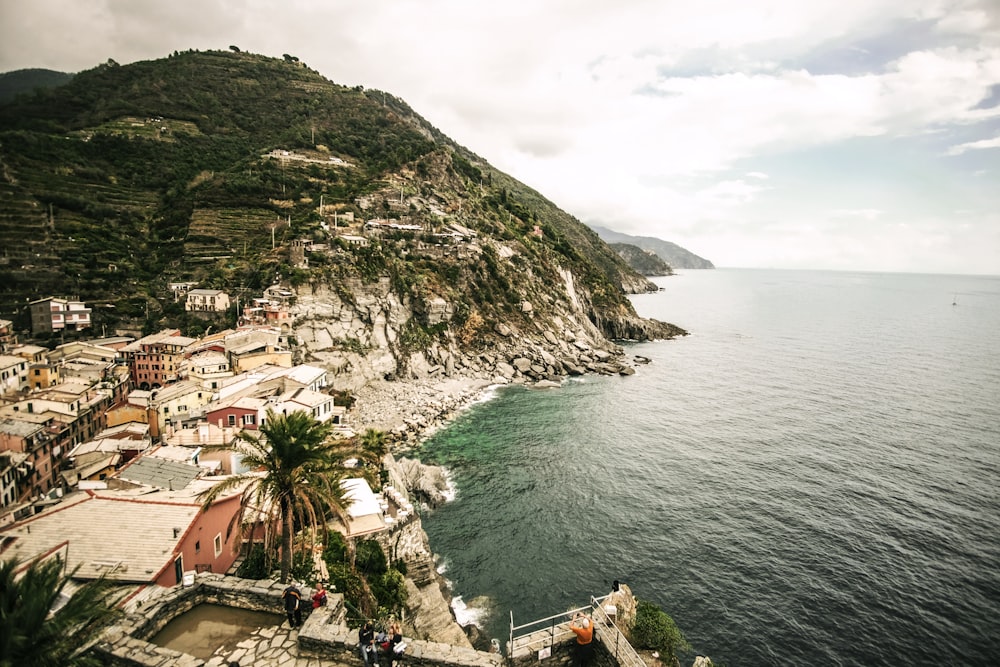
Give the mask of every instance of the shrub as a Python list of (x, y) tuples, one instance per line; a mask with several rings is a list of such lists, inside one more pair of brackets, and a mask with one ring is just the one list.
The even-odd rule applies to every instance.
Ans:
[(250, 547), (249, 552), (237, 569), (235, 576), (250, 579), (265, 579), (269, 574), (271, 569), (270, 564), (270, 560), (261, 544), (255, 544)]
[(632, 629), (632, 641), (636, 648), (658, 650), (662, 656), (676, 656), (676, 651), (687, 651), (691, 648), (672, 618), (657, 606), (647, 601), (639, 599), (637, 603), (636, 614)]

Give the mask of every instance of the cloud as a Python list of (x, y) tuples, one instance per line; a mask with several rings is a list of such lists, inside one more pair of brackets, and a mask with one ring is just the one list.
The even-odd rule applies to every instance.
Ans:
[(1000, 148), (1000, 136), (990, 139), (986, 139), (963, 143), (951, 147), (946, 151), (946, 155), (953, 156), (960, 155), (970, 150), (979, 150), (993, 148)]
[[(803, 254), (809, 242), (824, 248), (820, 232), (794, 234), (771, 223), (794, 227), (841, 212), (836, 222), (847, 228), (866, 219), (845, 211), (878, 211), (878, 223), (912, 216), (914, 203), (952, 211), (960, 201), (982, 213), (1000, 207), (987, 179), (967, 179), (968, 161), (939, 158), (994, 147), (1000, 113), (1000, 15), (993, 0), (754, 0), (708, 0), (698, 3), (675, 0), (513, 0), (488, 4), (454, 0), (402, 0), (331, 4), (310, 0), (173, 0), (96, 0), (84, 3), (0, 0), (0, 71), (37, 66), (77, 72), (113, 57), (122, 64), (191, 48), (239, 48), (276, 57), (289, 52), (334, 82), (382, 89), (400, 97), (442, 131), (582, 219), (613, 223), (626, 232), (654, 231), (674, 241), (683, 235), (713, 244), (701, 250), (707, 256), (751, 227), (774, 238), (745, 246), (760, 249), (761, 262), (775, 259), (762, 249), (780, 242)], [(865, 164), (865, 179), (852, 178), (856, 164)], [(993, 218), (973, 216), (980, 229)]]
[(834, 218), (854, 218), (869, 221), (873, 221), (879, 218), (884, 212), (874, 208), (865, 208), (863, 209), (838, 209), (831, 211), (830, 215)]

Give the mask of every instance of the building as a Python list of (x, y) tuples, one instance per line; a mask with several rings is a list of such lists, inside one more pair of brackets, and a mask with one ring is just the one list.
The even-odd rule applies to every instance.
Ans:
[(66, 330), (78, 331), (91, 327), (91, 310), (83, 302), (52, 297), (32, 301), (29, 305), (31, 316), (32, 331), (34, 335), (57, 332)]
[(201, 447), (228, 447), (233, 445), (237, 439), (237, 434), (243, 429), (226, 426), (221, 427), (209, 422), (200, 422), (193, 427), (176, 430), (163, 439), (167, 446), (177, 447), (196, 448), (200, 451), (199, 460), (200, 465), (218, 464), (218, 474), (228, 475), (244, 473), (250, 471), (242, 464), (242, 457), (234, 451), (227, 449), (217, 449), (207, 452), (201, 451)]
[(28, 375), (28, 361), (22, 357), (9, 355), (0, 355), (0, 395), (4, 395), (23, 391), (27, 390), (29, 386)]
[(10, 452), (18, 455), (17, 474), (15, 481), (15, 487), (11, 494), (13, 502), (19, 502), (31, 496), (38, 497), (56, 488), (55, 465), (61, 450), (59, 446), (54, 444), (51, 432), (46, 423), (39, 423), (25, 420), (3, 419), (0, 423), (0, 452)]
[(26, 468), (22, 465), (28, 456), (20, 452), (12, 451), (0, 451), (0, 514), (4, 514), (7, 510), (19, 501), (19, 487), (18, 483), (22, 475), (26, 473)]
[(318, 421), (324, 422), (329, 421), (335, 424), (341, 424), (346, 408), (342, 406), (335, 406), (333, 396), (317, 392), (304, 388), (289, 390), (274, 399), (274, 412), (278, 414), (288, 414), (298, 411), (305, 411)]
[(149, 389), (162, 386), (179, 380), (186, 374), (185, 351), (198, 341), (192, 338), (181, 336), (178, 329), (167, 329), (142, 338), (124, 347), (120, 351), (128, 367), (133, 385), (141, 389)]
[[(204, 388), (200, 381), (187, 379), (152, 391), (149, 398), (149, 425), (154, 437), (161, 437), (166, 431), (166, 427), (169, 423), (173, 428), (180, 428), (184, 422), (201, 417), (204, 412), (203, 408), (211, 402), (213, 396), (211, 391)], [(157, 415), (156, 420), (151, 416)]]
[(228, 357), (222, 352), (214, 350), (206, 350), (192, 355), (188, 360), (188, 373), (190, 379), (199, 381), (204, 388), (213, 390), (219, 388), (225, 379), (233, 376)]
[(208, 407), (205, 417), (208, 422), (221, 428), (228, 427), (234, 427), (255, 431), (265, 422), (268, 403), (267, 399), (248, 396), (244, 396), (214, 404)]
[(189, 291), (197, 286), (197, 282), (168, 282), (168, 288), (172, 295), (173, 295), (174, 301), (179, 301), (181, 297), (185, 297)]
[(228, 294), (222, 290), (204, 289), (197, 288), (187, 292), (185, 306), (185, 310), (191, 312), (224, 312), (228, 310), (230, 306), (230, 298)]
[(10, 348), (17, 344), (17, 339), (13, 324), (11, 320), (0, 319), (0, 354), (7, 354)]
[(343, 479), (340, 484), (344, 494), (345, 501), (349, 501), (346, 514), (346, 524), (340, 519), (334, 520), (333, 525), (346, 536), (354, 538), (364, 535), (368, 535), (387, 530), (393, 522), (392, 517), (386, 517), (383, 504), (363, 478)]
[(33, 363), (28, 367), (30, 387), (33, 390), (40, 390), (52, 387), (60, 383), (61, 379), (60, 370), (58, 365), (45, 362), (40, 363)]
[(277, 327), (285, 333), (290, 332), (292, 320), (291, 315), (286, 304), (279, 301), (274, 301), (264, 298), (254, 298), (251, 303), (244, 307), (240, 325), (257, 325)]
[(91, 580), (103, 577), (116, 584), (175, 586), (183, 583), (186, 574), (192, 572), (226, 572), (238, 556), (237, 539), (240, 527), (232, 521), (237, 516), (241, 489), (236, 489), (204, 510), (198, 494), (209, 489), (216, 481), (198, 479), (199, 469), (185, 464), (160, 459), (130, 474), (140, 482), (116, 478), (118, 488), (109, 488), (109, 482), (88, 482), (91, 488), (67, 495), (47, 509), (0, 532), (0, 541), (6, 545), (5, 556), (23, 561), (58, 554), (76, 579)]

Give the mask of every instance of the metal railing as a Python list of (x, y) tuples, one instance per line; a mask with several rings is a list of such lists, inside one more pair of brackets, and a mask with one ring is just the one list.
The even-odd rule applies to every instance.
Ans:
[(588, 611), (595, 624), (595, 640), (599, 641), (611, 655), (620, 667), (646, 667), (643, 660), (615, 623), (615, 619), (609, 616), (603, 604), (611, 595), (592, 597), (589, 605), (520, 625), (514, 625), (513, 612), (510, 613), (510, 623), (509, 640), (506, 654), (508, 659), (513, 658), (521, 652), (535, 652), (576, 636), (569, 628), (569, 623), (575, 614)]

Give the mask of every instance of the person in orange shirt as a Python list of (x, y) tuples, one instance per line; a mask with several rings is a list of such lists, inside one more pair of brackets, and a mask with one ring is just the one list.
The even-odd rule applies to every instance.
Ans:
[(576, 634), (577, 642), (575, 649), (574, 662), (574, 667), (587, 667), (591, 659), (593, 652), (593, 648), (592, 644), (594, 628), (593, 621), (584, 614), (576, 613), (568, 627)]

